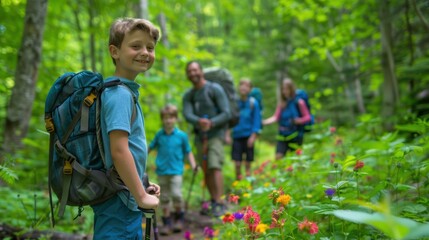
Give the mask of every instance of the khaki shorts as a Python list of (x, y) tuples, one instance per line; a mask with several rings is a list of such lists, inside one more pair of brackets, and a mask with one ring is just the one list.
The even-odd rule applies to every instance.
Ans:
[[(221, 138), (217, 137), (213, 137), (208, 140), (208, 161), (207, 168), (210, 169), (222, 169), (222, 168), (224, 161), (224, 151), (223, 142)], [(202, 148), (203, 146), (203, 142), (201, 141), (196, 140), (195, 143), (195, 147), (197, 151), (196, 159), (200, 166), (202, 166), (203, 156), (203, 152)]]
[(160, 199), (161, 204), (166, 207), (170, 205), (170, 201), (172, 201), (173, 207), (178, 208), (182, 208), (184, 207), (184, 203), (182, 195), (182, 183), (183, 179), (182, 175), (158, 175), (158, 182), (160, 186), (161, 190), (161, 194)]

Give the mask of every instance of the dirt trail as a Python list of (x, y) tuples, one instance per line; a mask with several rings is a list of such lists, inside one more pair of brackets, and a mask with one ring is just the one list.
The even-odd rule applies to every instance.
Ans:
[[(186, 231), (190, 231), (193, 237), (193, 239), (204, 239), (203, 234), (204, 228), (207, 227), (213, 227), (214, 222), (217, 221), (217, 220), (209, 216), (205, 216), (200, 214), (200, 213), (193, 210), (191, 210), (186, 214), (185, 219), (185, 226), (183, 231), (179, 233), (174, 233), (170, 235), (166, 236), (159, 236), (159, 240), (184, 240), (185, 238), (184, 236)], [(162, 223), (161, 221), (157, 221), (158, 225), (158, 229), (160, 227)], [(154, 239), (153, 235), (151, 239)]]

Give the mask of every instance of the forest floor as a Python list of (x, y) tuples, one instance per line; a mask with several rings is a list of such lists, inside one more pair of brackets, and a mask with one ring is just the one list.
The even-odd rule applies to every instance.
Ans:
[[(204, 228), (207, 227), (213, 227), (213, 224), (217, 221), (221, 221), (217, 219), (216, 218), (204, 215), (202, 215), (196, 210), (189, 210), (186, 214), (185, 219), (185, 223), (183, 231), (178, 233), (174, 233), (170, 235), (166, 236), (159, 236), (159, 240), (181, 240), (185, 239), (185, 232), (188, 231), (192, 234), (192, 239), (204, 239)], [(158, 223), (158, 228), (161, 227), (162, 223)]]
[[(35, 229), (27, 231), (20, 228), (17, 228), (0, 222), (0, 239), (45, 239), (47, 238), (52, 239), (75, 240), (92, 240), (93, 238), (92, 234), (74, 234), (52, 231), (51, 230), (41, 231)], [(216, 218), (200, 214), (199, 211), (190, 209), (187, 213), (185, 217), (185, 222), (183, 231), (178, 233), (174, 233), (170, 235), (166, 236), (159, 236), (159, 240), (185, 240), (185, 232), (188, 231), (192, 234), (192, 239), (204, 239), (204, 227), (212, 227), (215, 222), (220, 222), (221, 220)], [(162, 225), (159, 215), (157, 220), (158, 230)], [(151, 232), (151, 239), (155, 239), (154, 235), (154, 231), (152, 227)], [(143, 228), (143, 235), (145, 234), (145, 230)], [(143, 225), (145, 225), (145, 222), (143, 218)]]

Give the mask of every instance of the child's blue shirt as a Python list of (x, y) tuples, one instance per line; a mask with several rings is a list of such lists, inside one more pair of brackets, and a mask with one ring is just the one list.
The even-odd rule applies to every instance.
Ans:
[(249, 96), (246, 100), (238, 100), (238, 106), (240, 111), (240, 115), (239, 122), (233, 129), (232, 136), (234, 138), (244, 138), (249, 136), (254, 133), (259, 133), (261, 129), (261, 113), (259, 105), (257, 100), (253, 98), (252, 104)]
[(157, 175), (183, 175), (184, 163), (185, 157), (191, 152), (191, 148), (189, 143), (187, 134), (179, 129), (175, 127), (170, 134), (167, 134), (164, 129), (159, 130), (152, 141), (149, 146), (151, 150), (157, 149), (156, 166), (156, 171)]
[[(129, 148), (133, 156), (139, 177), (142, 178), (146, 168), (147, 152), (147, 148), (146, 137), (144, 127), (144, 117), (140, 105), (137, 100), (139, 95), (138, 88), (139, 90), (140, 85), (133, 81), (122, 78), (120, 78), (121, 80), (129, 89), (122, 85), (107, 88), (103, 91), (101, 99), (101, 110), (100, 114), (103, 143), (105, 153), (106, 169), (112, 168), (113, 164), (110, 148), (110, 144), (109, 133), (114, 130), (120, 130), (128, 133)], [(118, 193), (122, 201), (131, 210), (139, 212), (137, 203), (131, 194), (127, 191), (123, 191)], [(118, 79), (118, 77), (108, 77), (105, 81), (110, 81)], [(135, 118), (132, 122), (132, 116), (135, 108)]]

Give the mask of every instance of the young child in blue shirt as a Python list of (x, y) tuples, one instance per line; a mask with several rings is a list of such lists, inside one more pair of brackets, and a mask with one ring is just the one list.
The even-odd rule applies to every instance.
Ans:
[[(115, 196), (102, 203), (91, 206), (94, 212), (94, 234), (93, 239), (142, 239), (142, 213), (137, 207), (155, 209), (159, 203), (160, 189), (158, 185), (152, 184), (145, 190), (142, 179), (146, 167), (147, 147), (144, 126), (144, 119), (140, 105), (137, 100), (139, 95), (139, 85), (134, 81), (137, 75), (150, 69), (155, 61), (155, 46), (160, 36), (159, 32), (152, 23), (144, 19), (125, 18), (116, 20), (110, 27), (109, 51), (115, 66), (115, 73), (104, 81), (110, 81), (119, 79), (125, 84), (106, 89), (102, 94), (100, 118), (107, 170), (113, 166), (128, 189), (120, 192)], [(147, 194), (154, 191), (154, 195)]]
[[(251, 176), (251, 162), (254, 161), (254, 143), (261, 129), (262, 118), (259, 104), (257, 100), (249, 96), (252, 86), (251, 79), (244, 78), (239, 81), (239, 90), (240, 98), (238, 101), (238, 105), (240, 112), (239, 122), (232, 130), (232, 150), (231, 157), (235, 164), (236, 180), (242, 180), (241, 169), (241, 162), (245, 159), (245, 170), (246, 176)], [(231, 143), (230, 133), (227, 133), (226, 138), (227, 143)]]
[[(160, 229), (160, 235), (169, 235), (172, 231), (177, 232), (182, 231), (184, 218), (184, 203), (182, 195), (182, 186), (184, 163), (185, 156), (188, 158), (192, 169), (196, 170), (196, 163), (189, 143), (187, 134), (176, 127), (175, 126), (178, 116), (178, 111), (176, 106), (172, 105), (167, 105), (162, 109), (160, 114), (162, 120), (163, 128), (157, 132), (155, 137), (149, 146), (149, 152), (157, 148), (156, 167), (156, 172), (161, 189), (162, 187), (161, 203), (163, 214), (162, 219), (164, 224)], [(175, 211), (172, 219), (170, 212), (170, 201)]]

